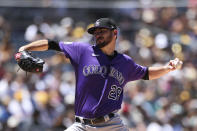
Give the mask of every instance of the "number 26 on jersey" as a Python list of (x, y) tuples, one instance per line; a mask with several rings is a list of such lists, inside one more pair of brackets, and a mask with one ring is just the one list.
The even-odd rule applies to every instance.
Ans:
[(112, 85), (111, 88), (110, 93), (109, 91), (108, 99), (117, 100), (119, 100), (120, 95), (122, 91), (122, 88), (115, 86), (117, 85)]

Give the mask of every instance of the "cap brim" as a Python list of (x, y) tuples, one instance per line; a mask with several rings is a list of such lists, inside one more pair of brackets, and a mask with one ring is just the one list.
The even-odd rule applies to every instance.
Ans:
[(97, 28), (99, 27), (92, 27), (90, 28), (86, 31), (90, 34), (93, 34), (96, 29)]
[(92, 27), (90, 28), (86, 31), (90, 34), (94, 34), (94, 31), (98, 28), (102, 28), (111, 29), (107, 27)]

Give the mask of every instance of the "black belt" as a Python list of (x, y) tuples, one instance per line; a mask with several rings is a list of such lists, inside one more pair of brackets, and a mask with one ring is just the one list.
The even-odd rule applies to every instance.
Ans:
[(75, 119), (76, 122), (82, 123), (86, 125), (92, 125), (101, 123), (105, 122), (115, 116), (115, 114), (113, 113), (111, 113), (102, 117), (94, 118), (96, 119), (91, 119), (81, 118), (76, 116)]

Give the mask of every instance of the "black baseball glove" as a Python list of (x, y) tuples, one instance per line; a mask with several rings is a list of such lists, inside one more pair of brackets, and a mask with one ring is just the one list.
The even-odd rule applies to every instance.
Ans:
[(27, 72), (41, 72), (43, 71), (43, 67), (44, 63), (45, 63), (43, 59), (33, 57), (31, 53), (32, 52), (26, 51), (22, 51), (15, 54), (15, 59), (17, 62), (20, 68)]

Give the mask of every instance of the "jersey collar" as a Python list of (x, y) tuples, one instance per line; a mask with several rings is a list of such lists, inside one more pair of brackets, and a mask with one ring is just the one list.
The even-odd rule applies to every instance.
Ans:
[(95, 53), (96, 54), (100, 55), (107, 58), (107, 59), (111, 61), (115, 59), (119, 56), (119, 54), (115, 49), (114, 54), (115, 55), (111, 56), (107, 55), (102, 52), (102, 50), (95, 45), (92, 46), (92, 47)]

